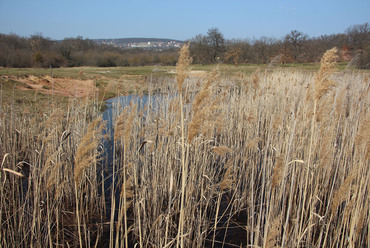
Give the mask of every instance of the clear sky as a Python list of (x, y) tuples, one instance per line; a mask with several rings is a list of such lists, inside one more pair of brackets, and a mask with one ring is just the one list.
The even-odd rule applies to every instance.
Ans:
[(0, 33), (6, 34), (13, 33), (26, 37), (38, 33), (52, 39), (61, 39), (80, 36), (84, 38), (126, 38), (133, 37), (168, 38), (183, 40), (189, 39), (199, 34), (206, 34), (209, 28), (217, 27), (226, 38), (251, 39), (263, 36), (280, 38), (295, 29), (312, 37), (326, 34), (343, 33), (347, 27), (356, 24), (363, 24), (370, 21), (370, 0), (268, 0), (170, 0), (68, 0), (0, 0)]

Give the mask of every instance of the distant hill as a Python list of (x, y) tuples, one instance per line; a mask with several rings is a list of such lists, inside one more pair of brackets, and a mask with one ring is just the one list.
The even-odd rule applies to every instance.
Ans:
[(116, 39), (92, 39), (92, 41), (97, 42), (95, 43), (102, 44), (111, 45), (115, 47), (126, 48), (126, 49), (135, 48), (153, 49), (160, 50), (172, 48), (178, 48), (182, 46), (184, 42), (179, 40), (172, 39), (156, 38), (120, 38)]

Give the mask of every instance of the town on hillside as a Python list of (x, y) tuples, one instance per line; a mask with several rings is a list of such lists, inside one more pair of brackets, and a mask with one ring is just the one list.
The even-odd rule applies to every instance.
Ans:
[(98, 39), (92, 40), (99, 44), (111, 45), (112, 46), (121, 48), (125, 49), (138, 48), (154, 50), (164, 50), (172, 48), (179, 48), (183, 45), (183, 41), (167, 39), (145, 38), (124, 38), (120, 39)]

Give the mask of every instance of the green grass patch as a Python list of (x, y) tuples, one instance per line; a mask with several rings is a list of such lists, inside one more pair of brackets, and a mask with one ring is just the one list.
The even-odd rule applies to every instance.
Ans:
[(171, 75), (170, 70), (174, 70), (175, 67), (168, 66), (164, 67), (150, 66), (140, 66), (136, 67), (73, 67), (55, 68), (51, 69), (47, 68), (0, 68), (0, 75), (9, 76), (25, 76), (29, 75), (40, 76), (52, 76), (58, 78), (87, 79), (94, 79), (103, 77), (117, 79), (124, 75), (138, 76), (154, 74), (159, 75)]
[[(238, 73), (240, 72), (248, 74), (252, 73), (258, 69), (263, 70), (268, 68), (268, 64), (243, 64), (236, 66), (232, 64), (212, 64), (210, 65), (191, 65), (191, 69), (193, 70), (210, 71), (219, 67), (220, 72), (223, 73)], [(320, 63), (290, 63), (286, 64), (278, 64), (273, 67), (276, 68), (293, 68), (305, 71), (315, 71), (319, 70), (320, 66)], [(337, 64), (337, 68), (340, 70), (344, 70), (348, 63), (349, 62), (341, 62)]]

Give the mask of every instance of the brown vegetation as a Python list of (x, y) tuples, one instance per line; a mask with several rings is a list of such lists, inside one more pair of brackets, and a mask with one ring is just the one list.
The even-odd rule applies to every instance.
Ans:
[(10, 103), (0, 105), (0, 182), (0, 241), (1, 247), (31, 246), (104, 247), (251, 247), (369, 247), (369, 191), (370, 170), (369, 161), (369, 75), (363, 72), (333, 72), (336, 49), (330, 50), (323, 56), (321, 69), (316, 73), (275, 68), (239, 78), (221, 77), (216, 70), (203, 79), (187, 77), (188, 47), (182, 49), (177, 73), (178, 77), (164, 86), (169, 90), (140, 110), (135, 101), (113, 112), (112, 135), (101, 136), (105, 123), (101, 122), (97, 105), (74, 98), (66, 109), (59, 108), (57, 102), (40, 112), (31, 107), (26, 111)]

